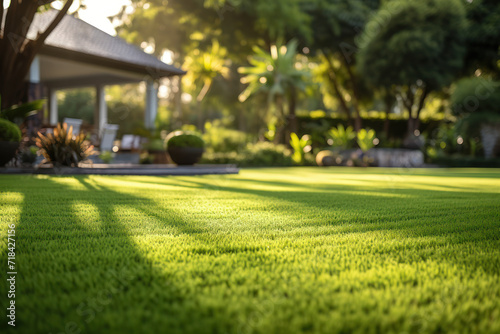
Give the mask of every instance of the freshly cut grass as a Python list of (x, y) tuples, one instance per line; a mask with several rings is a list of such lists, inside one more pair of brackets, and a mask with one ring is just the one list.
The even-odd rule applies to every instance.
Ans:
[[(2, 276), (7, 272), (7, 232), (9, 224), (16, 223), (16, 328), (9, 327), (4, 313), (0, 325), (1, 333), (419, 333), (500, 333), (500, 170), (463, 169), (459, 170), (435, 170), (290, 168), (246, 170), (235, 176), (173, 177), (86, 177), (0, 176), (0, 238)], [(1, 279), (1, 310), (7, 309), (7, 281)]]

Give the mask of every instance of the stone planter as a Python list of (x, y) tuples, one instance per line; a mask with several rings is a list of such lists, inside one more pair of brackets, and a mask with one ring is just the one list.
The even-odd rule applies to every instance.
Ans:
[(0, 142), (0, 166), (3, 166), (13, 159), (15, 156), (18, 148), (20, 144), (19, 142), (1, 141)]
[(424, 165), (424, 157), (423, 153), (419, 150), (400, 149), (384, 148), (374, 148), (365, 153), (367, 156), (373, 159), (376, 165), (380, 167), (420, 167)]
[(198, 162), (201, 158), (204, 151), (204, 148), (184, 147), (175, 147), (173, 148), (168, 148), (168, 152), (171, 159), (178, 165), (192, 165)]

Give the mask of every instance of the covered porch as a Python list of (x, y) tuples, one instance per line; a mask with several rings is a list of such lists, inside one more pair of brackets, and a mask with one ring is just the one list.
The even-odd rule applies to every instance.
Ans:
[[(56, 126), (59, 120), (57, 92), (61, 90), (90, 87), (95, 88), (95, 98), (94, 123), (91, 130), (97, 138), (101, 138), (104, 130), (108, 123), (108, 116), (105, 91), (106, 86), (138, 83), (145, 82), (145, 97), (144, 124), (147, 129), (153, 129), (158, 107), (158, 82), (161, 78), (185, 74), (185, 72), (162, 61), (117, 37), (111, 36), (88, 24), (71, 16), (67, 15), (49, 37), (41, 51), (33, 61), (28, 78), (28, 99), (46, 98), (48, 102), (48, 111), (41, 115), (43, 125)], [(45, 28), (55, 14), (54, 10), (37, 15), (29, 33), (34, 35)]]

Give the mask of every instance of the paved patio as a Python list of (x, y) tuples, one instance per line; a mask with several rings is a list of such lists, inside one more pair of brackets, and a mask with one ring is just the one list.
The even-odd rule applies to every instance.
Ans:
[(211, 175), (234, 174), (238, 174), (240, 169), (233, 165), (203, 165), (187, 166), (165, 165), (110, 164), (89, 164), (78, 168), (64, 167), (58, 168), (38, 167), (40, 168), (26, 167), (10, 167), (0, 168), (0, 174), (33, 174), (56, 175), (142, 175), (161, 176), (176, 175), (180, 176), (197, 175)]

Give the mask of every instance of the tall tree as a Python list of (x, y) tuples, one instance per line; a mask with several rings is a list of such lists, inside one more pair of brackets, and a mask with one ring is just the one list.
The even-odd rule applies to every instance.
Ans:
[(193, 89), (196, 96), (197, 109), (198, 113), (198, 128), (202, 131), (205, 119), (202, 108), (202, 103), (210, 89), (215, 78), (220, 75), (226, 77), (229, 72), (228, 62), (226, 58), (227, 50), (221, 47), (218, 42), (214, 40), (211, 48), (206, 52), (201, 52), (197, 49), (193, 50), (185, 59), (185, 68), (189, 68), (189, 72), (184, 78)]
[(349, 121), (353, 118), (356, 131), (362, 128), (362, 123), (360, 111), (361, 100), (365, 98), (366, 90), (363, 89), (363, 83), (356, 70), (356, 56), (358, 49), (356, 39), (362, 32), (367, 21), (379, 6), (379, 0), (313, 0), (301, 2), (301, 7), (310, 17), (312, 35), (310, 39), (303, 35), (304, 43), (313, 52), (320, 56), (320, 60), (326, 64), (326, 75), (330, 84), (331, 91), (338, 101), (341, 111), (345, 114)]
[(409, 115), (408, 124), (408, 136), (412, 135), (419, 126), (419, 118), (426, 99), (430, 92), (439, 90), (452, 82), (462, 68), (465, 51), (465, 32), (466, 27), (465, 10), (461, 0), (425, 0), (415, 1), (397, 0), (386, 3), (377, 13), (367, 25), (361, 39), (361, 48), (358, 58), (361, 73), (366, 80), (376, 87), (390, 90), (401, 99)]
[[(305, 89), (305, 78), (309, 75), (306, 71), (296, 68), (297, 42), (292, 40), (285, 46), (279, 45), (272, 45), (269, 53), (257, 47), (254, 48), (255, 55), (249, 58), (250, 67), (242, 67), (239, 71), (246, 76), (242, 78), (242, 83), (249, 84), (240, 96), (240, 101), (246, 101), (250, 96), (262, 93), (266, 93), (269, 101), (275, 104), (277, 112), (277, 118), (280, 120), (276, 137), (278, 141), (284, 141), (285, 135), (282, 128), (286, 127), (288, 131), (288, 135), (293, 132), (297, 132), (296, 107), (298, 91)], [(284, 108), (288, 104), (288, 111)]]
[(496, 0), (475, 0), (466, 2), (465, 6), (468, 23), (468, 27), (466, 35), (467, 41), (467, 49), (465, 65), (465, 75), (472, 75), (479, 69), (480, 73), (476, 75), (485, 74), (490, 75), (500, 81), (500, 3)]
[(39, 32), (34, 39), (28, 39), (28, 32), (36, 14), (39, 10), (46, 9), (54, 0), (18, 0), (12, 1), (6, 9), (0, 4), (0, 73), (2, 73), (0, 84), (1, 108), (7, 108), (20, 102), (24, 94), (25, 84), (24, 80), (28, 73), (32, 62), (36, 55), (40, 50), (47, 38), (60, 22), (72, 4), (74, 0), (67, 0), (64, 6), (57, 14), (53, 20), (43, 32)]

